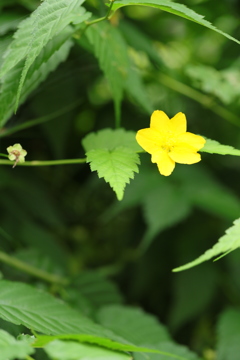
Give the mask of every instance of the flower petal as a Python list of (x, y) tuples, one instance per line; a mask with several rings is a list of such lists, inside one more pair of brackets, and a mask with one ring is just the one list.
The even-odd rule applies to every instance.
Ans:
[(161, 150), (162, 142), (162, 138), (160, 132), (155, 129), (149, 128), (145, 128), (147, 129), (142, 129), (138, 131), (136, 135), (136, 139), (139, 145), (146, 151), (151, 154), (160, 150)]
[(177, 134), (181, 134), (186, 132), (187, 128), (187, 123), (185, 114), (184, 114), (181, 112), (180, 112), (176, 114), (171, 120), (172, 131), (177, 135)]
[(156, 129), (160, 131), (164, 130), (166, 127), (168, 128), (170, 124), (170, 120), (166, 114), (162, 111), (157, 110), (153, 112), (151, 116), (150, 127), (154, 129)]
[(160, 151), (152, 155), (152, 161), (153, 163), (157, 163), (158, 168), (161, 175), (168, 176), (172, 173), (175, 167), (175, 162), (169, 157), (167, 152), (165, 151)]
[(193, 148), (197, 151), (201, 149), (203, 147), (206, 142), (206, 141), (202, 136), (196, 135), (192, 133), (188, 132), (185, 133), (178, 136), (178, 143), (182, 143), (185, 145), (191, 146)]
[(193, 164), (198, 162), (202, 159), (201, 158), (200, 154), (199, 154), (190, 147), (186, 146), (187, 147), (181, 146), (175, 146), (169, 153), (169, 157), (174, 161), (178, 163), (185, 164)]

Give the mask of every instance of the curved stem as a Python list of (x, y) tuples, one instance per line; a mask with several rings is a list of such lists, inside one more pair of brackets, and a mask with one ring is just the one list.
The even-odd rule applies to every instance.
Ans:
[(63, 285), (65, 286), (69, 284), (69, 280), (66, 278), (61, 277), (57, 275), (51, 274), (43, 270), (41, 270), (20, 260), (5, 253), (1, 251), (0, 252), (0, 261), (4, 262), (4, 263), (28, 274), (46, 281), (52, 283)]
[[(22, 163), (18, 163), (17, 166), (46, 166), (59, 165), (78, 164), (86, 163), (86, 158), (82, 158), (84, 159), (68, 159), (58, 160), (40, 161), (36, 160), (30, 161), (26, 161)], [(13, 165), (14, 162), (9, 160), (0, 160), (0, 165)]]

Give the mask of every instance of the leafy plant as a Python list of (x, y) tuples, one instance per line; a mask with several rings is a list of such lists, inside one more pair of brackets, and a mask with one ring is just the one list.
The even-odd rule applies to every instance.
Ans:
[[(154, 0), (113, 0), (106, 3), (89, 0), (2, 0), (0, 6), (0, 123), (1, 150), (0, 289), (0, 360), (47, 360), (110, 359), (159, 360), (168, 359), (191, 360), (238, 359), (239, 313), (237, 307), (240, 301), (239, 262), (239, 158), (240, 153), (239, 120), (239, 70), (237, 2), (224, 0), (216, 7), (215, 2)], [(217, 257), (218, 262), (205, 262)], [(216, 331), (213, 324), (217, 317)]]

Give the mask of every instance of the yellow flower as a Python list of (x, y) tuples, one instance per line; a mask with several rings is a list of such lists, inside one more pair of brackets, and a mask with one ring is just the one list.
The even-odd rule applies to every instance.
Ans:
[(203, 137), (187, 132), (187, 124), (185, 115), (179, 111), (171, 120), (163, 111), (155, 110), (151, 117), (150, 128), (142, 129), (137, 132), (136, 139), (140, 146), (146, 151), (152, 155), (151, 159), (153, 163), (157, 163), (159, 171), (162, 175), (169, 176), (173, 171), (175, 167), (175, 163), (188, 164), (193, 164), (198, 162), (201, 160), (201, 156), (196, 152), (203, 147), (206, 141)]

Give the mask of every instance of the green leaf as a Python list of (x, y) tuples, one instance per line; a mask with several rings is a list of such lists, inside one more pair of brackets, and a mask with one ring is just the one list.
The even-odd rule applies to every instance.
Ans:
[(92, 360), (96, 359), (97, 360), (129, 360), (133, 358), (131, 356), (123, 353), (113, 351), (99, 347), (90, 345), (82, 344), (76, 342), (70, 341), (67, 342), (59, 340), (54, 340), (45, 346), (44, 349), (47, 353), (50, 358), (61, 360)]
[(214, 140), (209, 139), (205, 139), (207, 140), (203, 148), (200, 150), (199, 151), (203, 152), (219, 154), (224, 155), (231, 155), (240, 156), (240, 150), (236, 149), (231, 146), (227, 145), (223, 145), (218, 142)]
[(97, 271), (82, 271), (80, 275), (73, 281), (72, 285), (78, 289), (81, 295), (82, 295), (96, 308), (109, 304), (117, 303), (121, 303), (123, 299), (115, 283), (105, 278)]
[(142, 250), (146, 250), (151, 243), (155, 236), (161, 231), (177, 223), (182, 220), (188, 216), (191, 208), (188, 199), (178, 191), (180, 190), (173, 186), (164, 179), (158, 188), (148, 194), (144, 200), (143, 208), (144, 216), (148, 226), (147, 231), (144, 237), (140, 246)]
[(110, 185), (116, 193), (118, 200), (121, 200), (123, 197), (125, 186), (129, 181), (129, 179), (134, 179), (134, 172), (138, 172), (139, 156), (135, 152), (141, 150), (135, 139), (135, 133), (131, 131), (126, 131), (122, 129), (112, 130), (108, 128), (97, 133), (91, 133), (84, 138), (82, 142), (84, 148), (86, 152), (87, 162), (90, 162), (91, 171), (97, 171), (99, 178), (104, 178)]
[(0, 317), (9, 322), (16, 324), (22, 324), (30, 329), (48, 334), (63, 334), (56, 336), (39, 336), (34, 343), (34, 347), (41, 347), (56, 339), (62, 339), (75, 340), (87, 343), (96, 344), (111, 349), (123, 351), (158, 352), (159, 351), (133, 345), (126, 340), (116, 335), (110, 331), (94, 323), (89, 319), (85, 317), (79, 312), (72, 309), (62, 302), (50, 295), (32, 287), (22, 283), (16, 283), (4, 280), (0, 280)]
[[(42, 82), (46, 79), (49, 73), (55, 70), (60, 63), (66, 60), (73, 42), (67, 38), (69, 38), (73, 31), (70, 27), (68, 27), (58, 36), (57, 36), (47, 44), (29, 69), (28, 76), (23, 86), (21, 96), (18, 102), (23, 103), (31, 92)], [(23, 61), (21, 61), (2, 78), (2, 83), (0, 95), (0, 100), (1, 104), (0, 111), (0, 125), (3, 126), (13, 113), (16, 99), (16, 95), (23, 66)]]
[(128, 339), (132, 342), (136, 344), (141, 345), (148, 343), (149, 346), (157, 344), (161, 341), (164, 342), (170, 340), (170, 336), (167, 331), (165, 327), (153, 316), (144, 312), (142, 309), (138, 308), (124, 306), (118, 305), (112, 305), (101, 308), (97, 314), (97, 318), (98, 322), (115, 333)]
[(90, 335), (78, 334), (63, 334), (65, 335), (49, 336), (43, 335), (39, 335), (33, 345), (36, 348), (45, 346), (49, 343), (56, 339), (61, 340), (72, 340), (80, 342), (98, 345), (104, 347), (108, 349), (121, 351), (132, 352), (145, 352), (161, 354), (161, 351), (153, 349), (150, 347), (141, 347), (133, 345), (122, 339), (122, 343), (114, 341), (109, 339)]
[(5, 331), (0, 329), (0, 354), (1, 360), (13, 360), (17, 358), (20, 359), (24, 359), (29, 355), (35, 352), (34, 351), (34, 350), (26, 340), (16, 340), (15, 338)]
[(226, 37), (234, 41), (240, 45), (240, 41), (236, 39), (222, 31), (218, 29), (209, 22), (203, 18), (203, 16), (198, 14), (192, 10), (186, 7), (185, 5), (176, 3), (169, 0), (122, 0), (120, 1), (115, 1), (112, 8), (114, 11), (124, 6), (133, 5), (138, 5), (154, 7), (168, 12), (187, 19), (191, 21), (195, 22), (217, 32)]
[(31, 15), (30, 17), (20, 23), (19, 28), (15, 34), (14, 39), (10, 45), (4, 56), (5, 60), (0, 70), (0, 78), (26, 57), (25, 64), (21, 74), (21, 77), (18, 89), (16, 104), (18, 105), (20, 94), (29, 69), (42, 50), (51, 39), (58, 34), (69, 24), (77, 18), (82, 16), (82, 20), (86, 20), (84, 16), (85, 9), (79, 6), (82, 4), (83, 0), (70, 0), (67, 2), (64, 0), (45, 0)]
[(111, 130), (113, 129), (105, 129), (98, 132), (89, 134), (81, 141), (86, 153), (91, 150), (102, 149), (108, 149), (109, 151), (113, 150), (117, 147), (126, 147), (130, 149), (135, 152), (143, 150), (138, 144), (136, 140), (136, 133), (132, 131), (127, 131), (123, 129)]
[(87, 161), (90, 165), (91, 171), (97, 171), (99, 178), (103, 178), (112, 187), (116, 194), (119, 201), (123, 199), (124, 191), (125, 187), (129, 180), (134, 178), (134, 172), (138, 172), (138, 166), (137, 166), (140, 162), (138, 154), (137, 154), (130, 149), (125, 147), (118, 147), (113, 150), (101, 149), (91, 150), (86, 153)]
[(95, 24), (89, 27), (86, 32), (87, 39), (93, 47), (93, 51), (99, 62), (100, 68), (104, 73), (110, 85), (113, 95), (115, 107), (116, 123), (119, 127), (120, 121), (120, 107), (123, 96), (123, 92), (128, 73), (128, 69), (130, 65), (127, 50), (127, 46), (119, 30), (107, 22), (100, 22), (102, 23)]
[[(155, 354), (147, 354), (148, 358), (146, 359), (151, 360), (170, 360), (174, 358), (181, 360), (202, 360), (202, 358), (200, 359), (196, 354), (191, 351), (186, 347), (172, 342), (162, 342), (157, 345), (154, 346), (161, 351), (166, 353), (169, 354), (173, 354), (175, 355), (169, 358), (169, 355)], [(146, 354), (142, 354), (138, 353), (134, 355), (134, 360), (145, 360), (144, 355)]]
[(212, 67), (203, 65), (188, 65), (186, 69), (187, 75), (193, 80), (193, 84), (197, 87), (203, 91), (207, 93), (212, 94), (220, 99), (223, 103), (228, 104), (238, 99), (240, 94), (240, 90), (239, 86), (235, 86), (229, 81), (224, 72), (219, 71)]
[(240, 344), (239, 340), (240, 328), (240, 311), (233, 309), (228, 309), (221, 314), (217, 325), (217, 331), (218, 335), (217, 344), (217, 360), (238, 360), (240, 351)]
[(216, 244), (210, 249), (208, 250), (202, 255), (195, 260), (180, 267), (173, 269), (174, 272), (185, 270), (197, 265), (212, 258), (221, 254), (224, 254), (219, 257), (219, 258), (224, 256), (228, 254), (230, 252), (240, 247), (240, 218), (236, 220), (235, 220), (233, 226), (226, 230), (226, 234), (220, 238)]

